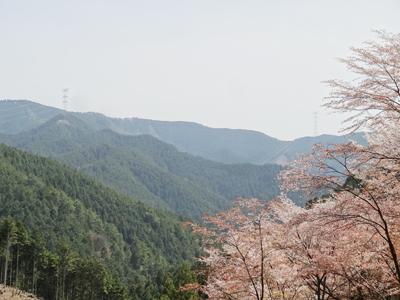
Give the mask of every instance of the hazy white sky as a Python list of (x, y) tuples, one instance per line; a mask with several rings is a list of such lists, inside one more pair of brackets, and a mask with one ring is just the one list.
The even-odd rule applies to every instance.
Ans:
[(345, 116), (328, 114), (321, 106), (323, 97), (330, 92), (321, 81), (334, 78), (351, 79), (344, 66), (340, 65), (334, 58), (349, 56), (349, 46), (360, 46), (363, 41), (375, 37), (370, 29), (384, 29), (390, 32), (400, 32), (399, 12), (400, 0), (330, 0), (161, 0), (70, 0), (66, 1), (54, 0), (0, 0), (0, 99), (26, 99), (61, 108), (62, 88), (70, 88), (69, 109), (75, 111), (94, 111), (115, 117), (136, 117), (158, 120), (191, 121), (212, 127), (251, 129), (285, 140), (314, 134), (313, 111), (319, 111), (318, 133), (337, 133)]

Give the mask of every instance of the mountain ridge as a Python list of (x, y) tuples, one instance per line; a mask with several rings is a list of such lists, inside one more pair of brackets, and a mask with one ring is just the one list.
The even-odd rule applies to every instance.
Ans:
[[(96, 130), (109, 129), (120, 134), (131, 135), (149, 134), (175, 146), (182, 151), (224, 163), (251, 163), (255, 164), (276, 163), (281, 163), (292, 160), (297, 153), (306, 153), (310, 151), (312, 144), (319, 142), (326, 143), (333, 140), (339, 143), (345, 143), (349, 141), (348, 137), (329, 135), (324, 135), (317, 137), (305, 137), (290, 141), (282, 141), (257, 131), (240, 129), (212, 128), (197, 123), (180, 121), (160, 121), (136, 118), (128, 118), (122, 119), (108, 117), (102, 114), (93, 112), (85, 113), (76, 112), (72, 113)], [(1, 100), (0, 105), (0, 132), (7, 133), (16, 133), (29, 130), (45, 122), (64, 111), (60, 109), (50, 107), (26, 100)], [(358, 133), (350, 138), (363, 144), (367, 144), (362, 133)], [(18, 118), (13, 120), (13, 116)]]

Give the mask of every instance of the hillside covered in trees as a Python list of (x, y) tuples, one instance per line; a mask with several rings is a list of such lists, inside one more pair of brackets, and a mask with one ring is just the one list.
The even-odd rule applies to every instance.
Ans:
[(171, 210), (196, 219), (200, 219), (204, 212), (210, 211), (217, 212), (230, 208), (230, 203), (238, 197), (256, 197), (261, 199), (270, 200), (279, 195), (279, 189), (275, 177), (283, 169), (280, 165), (223, 164), (181, 152), (175, 147), (149, 135), (133, 136), (121, 135), (109, 130), (95, 130), (78, 118), (70, 114), (61, 114), (32, 130), (14, 135), (0, 134), (0, 141), (12, 146), (55, 159), (73, 167), (101, 181), (105, 184), (121, 192), (134, 198), (158, 207)]
[[(23, 223), (31, 237), (44, 242), (42, 246), (52, 253), (59, 251), (60, 241), (64, 241), (74, 253), (89, 264), (95, 259), (94, 263), (104, 267), (111, 276), (121, 281), (128, 288), (129, 299), (151, 299), (162, 291), (162, 287), (170, 269), (178, 266), (185, 260), (192, 260), (198, 250), (198, 244), (192, 236), (182, 228), (182, 222), (190, 220), (173, 213), (154, 208), (116, 192), (93, 179), (71, 168), (46, 158), (31, 154), (0, 144), (0, 219), (10, 216), (15, 220)], [(5, 255), (2, 251), (2, 264), (4, 267)]]
[(21, 221), (16, 221), (9, 216), (1, 220), (0, 227), (1, 244), (4, 256), (1, 261), (0, 278), (4, 285), (17, 288), (10, 293), (5, 289), (1, 290), (0, 296), (2, 300), (2, 294), (8, 294), (10, 299), (14, 297), (20, 299), (20, 290), (31, 291), (31, 295), (24, 298), (30, 298), (34, 295), (42, 296), (48, 299), (99, 299), (122, 300), (127, 299), (127, 290), (118, 279), (112, 278), (104, 267), (104, 258), (94, 257), (82, 259), (63, 238), (59, 238), (54, 253), (47, 250), (40, 231), (38, 229), (30, 236)]

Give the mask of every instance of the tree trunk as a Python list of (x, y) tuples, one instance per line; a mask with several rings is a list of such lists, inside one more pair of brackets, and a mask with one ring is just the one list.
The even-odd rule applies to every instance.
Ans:
[(8, 262), (9, 246), (9, 234), (7, 237), (7, 241), (5, 254), (5, 258), (4, 275), (4, 284), (6, 287), (7, 281), (7, 274)]
[(17, 247), (17, 254), (16, 269), (16, 274), (15, 287), (18, 288), (18, 275), (19, 259), (19, 244)]
[(64, 300), (65, 290), (65, 282), (66, 272), (64, 269), (63, 275), (62, 290), (62, 300)]
[[(1, 259), (1, 263), (0, 270), (2, 270), (3, 270), (3, 266), (4, 262), (3, 258)], [(1, 271), (0, 274), (0, 282), (3, 282), (3, 272)]]
[(35, 260), (33, 261), (33, 265), (32, 280), (32, 294), (34, 294), (34, 290), (35, 276)]
[(57, 281), (56, 286), (56, 294), (55, 292), (56, 296), (55, 300), (59, 300), (58, 299), (59, 294), (58, 296), (59, 290), (58, 292), (59, 286), (59, 278), (57, 274), (56, 283)]
[(10, 257), (11, 259), (10, 273), (9, 280), (9, 286), (13, 287), (12, 286), (12, 282), (13, 270), (13, 261), (12, 257)]

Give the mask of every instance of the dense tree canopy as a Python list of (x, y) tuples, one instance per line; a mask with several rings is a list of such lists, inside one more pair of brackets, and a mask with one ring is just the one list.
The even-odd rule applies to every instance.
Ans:
[(96, 258), (102, 261), (106, 269), (112, 276), (121, 280), (128, 287), (131, 299), (152, 299), (163, 291), (163, 280), (156, 281), (159, 274), (167, 272), (172, 268), (178, 266), (185, 260), (191, 261), (197, 252), (197, 241), (182, 229), (182, 222), (190, 220), (173, 213), (154, 208), (120, 194), (76, 170), (49, 159), (27, 153), (5, 145), (0, 145), (0, 218), (10, 216), (23, 222), (31, 236), (38, 231), (45, 242), (45, 248), (56, 253), (59, 239), (63, 238), (82, 259)]
[(5, 285), (14, 286), (47, 299), (58, 299), (62, 300), (77, 299), (96, 299), (123, 300), (127, 299), (127, 290), (118, 279), (112, 278), (106, 270), (102, 261), (98, 258), (82, 259), (65, 240), (59, 239), (57, 243), (56, 252), (52, 253), (45, 248), (45, 243), (37, 231), (30, 237), (21, 221), (15, 222), (12, 217), (8, 216), (0, 222), (1, 248), (0, 262), (3, 267), (0, 273), (0, 277)]

